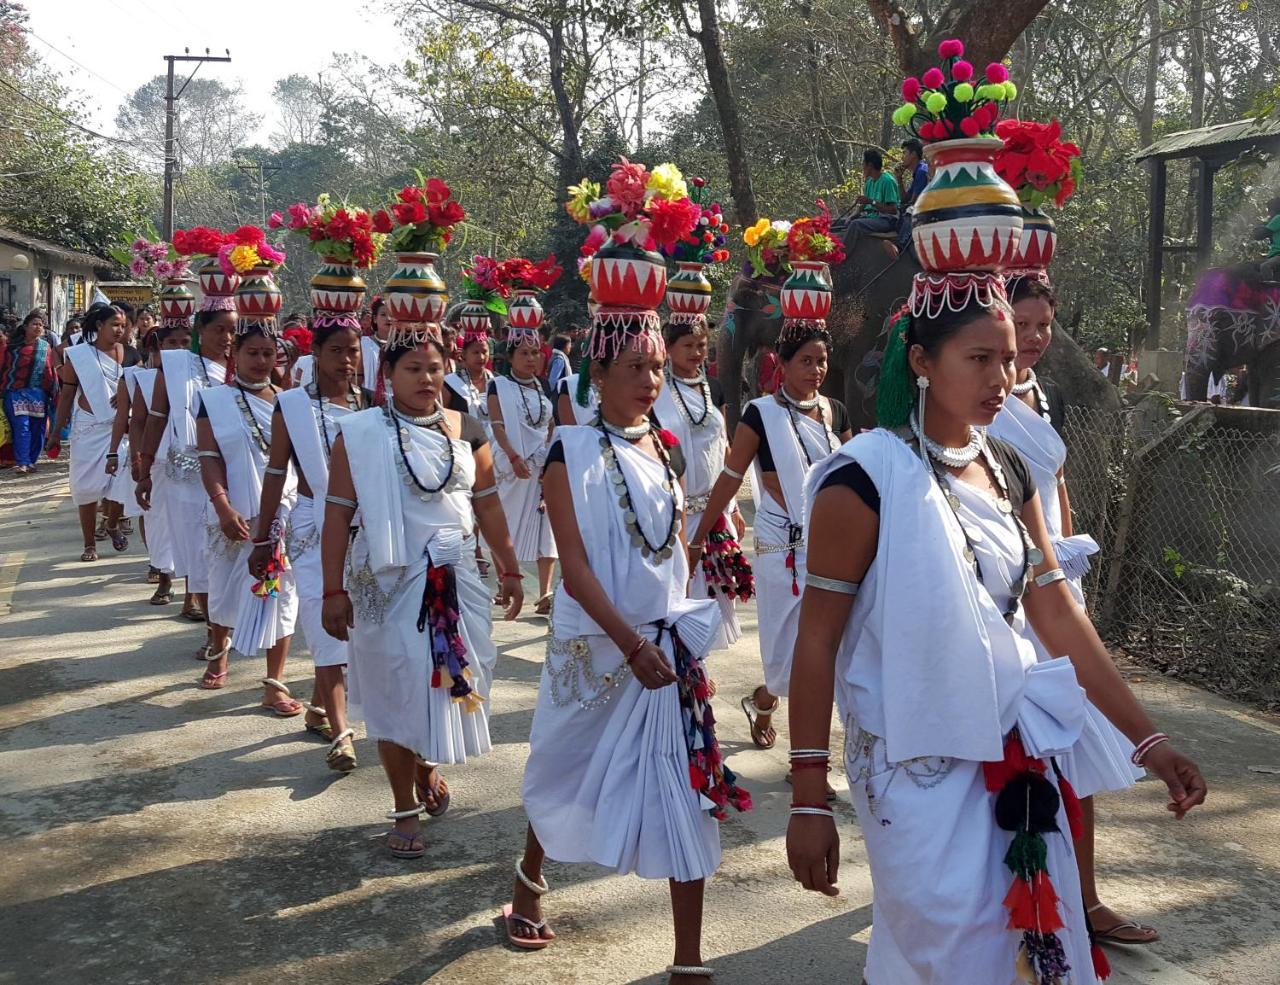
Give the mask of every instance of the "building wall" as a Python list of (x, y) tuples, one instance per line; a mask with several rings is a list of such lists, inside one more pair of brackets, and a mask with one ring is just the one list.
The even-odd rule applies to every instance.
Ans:
[[(11, 309), (20, 319), (34, 307), (44, 307), (48, 313), (53, 327), (58, 333), (72, 314), (82, 312), (88, 305), (97, 282), (94, 270), (91, 266), (76, 264), (4, 242), (0, 242), (0, 311)], [(31, 263), (25, 270), (13, 269), (13, 258), (19, 254), (26, 256)]]

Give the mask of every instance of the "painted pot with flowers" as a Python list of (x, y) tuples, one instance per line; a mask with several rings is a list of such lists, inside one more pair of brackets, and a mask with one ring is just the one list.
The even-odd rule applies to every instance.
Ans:
[(997, 271), (1009, 265), (1017, 252), (1022, 229), (1022, 209), (1016, 193), (995, 169), (994, 161), (1003, 144), (994, 133), (1003, 109), (1018, 93), (1002, 63), (989, 64), (980, 80), (973, 65), (963, 59), (964, 45), (957, 39), (948, 39), (939, 46), (943, 66), (930, 68), (920, 78), (908, 77), (902, 84), (903, 105), (894, 113), (894, 122), (908, 128), (925, 143), (924, 154), (930, 169), (930, 182), (916, 202), (912, 233), (918, 260), (928, 273)]
[(797, 220), (790, 225), (786, 241), (787, 260), (792, 272), (782, 286), (780, 300), (785, 323), (810, 322), (825, 322), (832, 307), (832, 289), (829, 265), (845, 260), (844, 247), (831, 231), (831, 215), (824, 202), (820, 199), (816, 201), (817, 213)]
[(128, 247), (109, 250), (112, 257), (128, 268), (132, 278), (149, 281), (154, 285), (162, 321), (168, 324), (188, 324), (195, 309), (195, 298), (190, 289), (189, 260), (180, 253), (173, 244), (160, 239), (153, 229), (148, 228), (148, 237), (137, 236)]
[(235, 292), (236, 308), (241, 324), (263, 323), (273, 328), (284, 299), (274, 280), (274, 271), (284, 264), (286, 257), (285, 252), (267, 242), (265, 233), (260, 227), (245, 225), (230, 233), (218, 253), (218, 260), (225, 274), (240, 276), (240, 282)]
[(614, 323), (627, 320), (629, 312), (648, 323), (657, 321), (656, 311), (667, 291), (667, 271), (664, 253), (669, 255), (679, 241), (694, 232), (702, 209), (690, 200), (686, 182), (676, 166), (666, 162), (649, 171), (645, 165), (620, 157), (604, 187), (588, 179), (570, 188), (566, 209), (573, 219), (592, 228), (582, 248), (581, 270), (588, 282), (593, 300), (598, 304), (596, 320), (605, 312)]
[(388, 234), (387, 246), (397, 255), (397, 266), (386, 286), (386, 301), (391, 318), (398, 321), (438, 323), (443, 317), (448, 304), (448, 290), (434, 264), (452, 237), (454, 227), (465, 219), (465, 210), (453, 197), (448, 185), (438, 178), (427, 179), (418, 174), (419, 184), (406, 186), (397, 194), (395, 202), (373, 214), (374, 231)]
[(239, 284), (239, 274), (227, 274), (218, 260), (219, 251), (227, 241), (227, 235), (219, 230), (205, 226), (196, 226), (189, 229), (175, 231), (173, 238), (174, 246), (178, 253), (194, 264), (202, 293), (205, 298), (231, 298)]
[(509, 329), (539, 331), (543, 322), (544, 312), (538, 296), (539, 292), (547, 290), (557, 282), (564, 270), (556, 262), (554, 255), (549, 255), (537, 264), (520, 256), (504, 262), (514, 295), (507, 305), (507, 320)]
[(1047, 277), (1045, 271), (1054, 256), (1057, 240), (1055, 223), (1045, 210), (1046, 205), (1061, 207), (1068, 201), (1081, 180), (1082, 170), (1079, 147), (1061, 140), (1061, 126), (1056, 119), (1047, 124), (1006, 118), (997, 125), (996, 134), (1004, 143), (994, 160), (995, 170), (1016, 192), (1022, 207), (1023, 230), (1019, 245), (1007, 272), (1014, 275)]
[(369, 210), (344, 203), (334, 203), (328, 193), (322, 193), (314, 205), (301, 202), (288, 206), (287, 215), (273, 212), (268, 225), (273, 229), (285, 228), (305, 238), (307, 247), (322, 257), (322, 265), (310, 281), (311, 303), (317, 315), (348, 315), (361, 309), (367, 286), (358, 271), (371, 269), (380, 253), (387, 234), (374, 231), (372, 214)]
[(508, 312), (506, 301), (511, 295), (512, 287), (504, 264), (484, 255), (476, 255), (469, 266), (463, 268), (462, 282), (464, 286), (465, 300), (458, 314), (457, 329), (465, 335), (487, 332), (491, 324), (491, 315), (506, 316)]
[(728, 229), (720, 204), (712, 200), (704, 179), (692, 176), (688, 181), (690, 201), (700, 209), (700, 216), (693, 230), (676, 243), (670, 254), (676, 269), (668, 276), (666, 298), (671, 323), (687, 324), (702, 321), (711, 305), (713, 288), (705, 270), (710, 264), (727, 261), (726, 236)]

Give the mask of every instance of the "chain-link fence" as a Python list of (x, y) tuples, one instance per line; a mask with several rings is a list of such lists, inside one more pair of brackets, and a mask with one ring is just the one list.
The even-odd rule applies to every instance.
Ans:
[(1076, 531), (1093, 535), (1102, 548), (1084, 582), (1091, 612), (1106, 638), (1155, 668), (1270, 707), (1280, 706), (1280, 414), (1202, 406), (1180, 411), (1164, 398), (1150, 396), (1135, 408), (1110, 413), (1071, 407), (1064, 431), (1069, 450), (1066, 472)]

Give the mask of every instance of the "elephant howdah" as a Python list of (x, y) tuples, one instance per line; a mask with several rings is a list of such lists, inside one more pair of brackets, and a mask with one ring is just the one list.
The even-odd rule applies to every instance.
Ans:
[(1257, 264), (1251, 262), (1206, 270), (1197, 283), (1188, 304), (1187, 315), (1188, 333), (1185, 368), (1187, 398), (1193, 400), (1206, 400), (1210, 375), (1219, 376), (1243, 364), (1248, 371), (1249, 403), (1253, 407), (1280, 408), (1280, 284), (1262, 280)]

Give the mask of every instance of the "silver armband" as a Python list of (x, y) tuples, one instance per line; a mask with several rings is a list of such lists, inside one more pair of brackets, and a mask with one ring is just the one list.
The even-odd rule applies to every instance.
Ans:
[(828, 578), (808, 573), (805, 577), (805, 586), (816, 588), (851, 596), (856, 596), (860, 588), (860, 583)]
[(727, 475), (738, 481), (742, 481), (745, 477), (744, 473), (737, 472), (725, 465), (722, 470), (722, 473)]
[(287, 475), (287, 469), (278, 468), (267, 466), (264, 471), (267, 475), (280, 476), (282, 477)]
[(160, 412), (153, 409), (148, 409), (147, 414), (152, 417), (154, 417), (162, 419), (166, 419), (168, 415)]
[(1064, 581), (1068, 578), (1062, 568), (1056, 568), (1035, 577), (1034, 582), (1038, 587), (1044, 587), (1060, 581)]
[(325, 497), (326, 503), (347, 507), (354, 510), (358, 507), (358, 503), (354, 500), (330, 494)]
[(223, 458), (218, 450), (197, 450), (197, 456), (200, 458), (218, 459)]
[(498, 487), (495, 485), (484, 489), (473, 490), (472, 495), (473, 501), (479, 499), (498, 493)]

